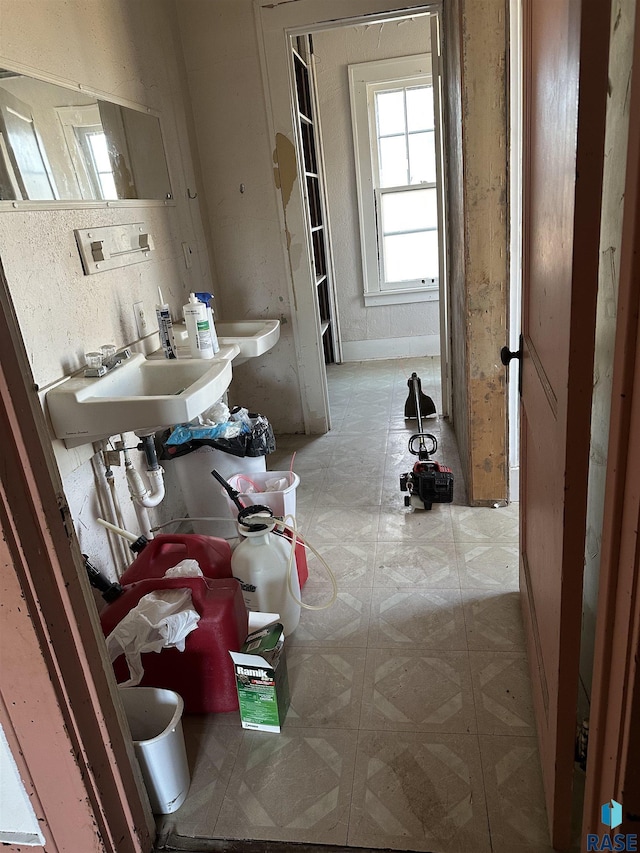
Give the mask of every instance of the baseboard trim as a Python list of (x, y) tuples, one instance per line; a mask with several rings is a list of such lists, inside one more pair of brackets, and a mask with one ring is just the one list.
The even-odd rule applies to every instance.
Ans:
[(440, 339), (438, 335), (417, 336), (342, 342), (342, 357), (344, 362), (348, 362), (395, 358), (405, 358), (427, 356), (440, 356)]

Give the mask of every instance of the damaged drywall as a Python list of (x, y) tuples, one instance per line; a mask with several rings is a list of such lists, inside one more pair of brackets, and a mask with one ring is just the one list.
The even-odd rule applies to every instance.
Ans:
[(276, 165), (274, 169), (274, 178), (276, 186), (281, 191), (283, 207), (286, 209), (297, 177), (297, 164), (295, 147), (291, 141), (282, 133), (277, 133), (273, 159)]
[(449, 176), (450, 267), (453, 415), (471, 505), (491, 504), (506, 499), (508, 481), (506, 372), (500, 361), (500, 350), (507, 340), (508, 276), (507, 122), (506, 79), (506, 13), (504, 0), (454, 0), (445, 6), (444, 32), (448, 95), (446, 130)]

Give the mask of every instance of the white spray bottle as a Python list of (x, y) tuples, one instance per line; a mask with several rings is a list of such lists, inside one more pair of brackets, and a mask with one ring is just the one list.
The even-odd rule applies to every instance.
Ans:
[(220, 348), (215, 326), (213, 310), (211, 306), (211, 300), (213, 299), (213, 295), (208, 292), (196, 292), (195, 294), (196, 298), (204, 304), (208, 312), (209, 324), (214, 353), (218, 352)]
[(183, 312), (188, 335), (191, 358), (210, 359), (214, 357), (214, 350), (210, 328), (207, 306), (197, 298), (194, 293), (190, 293), (188, 303), (183, 306)]
[(177, 359), (177, 350), (169, 304), (164, 302), (160, 287), (158, 287), (158, 295), (159, 301), (156, 307), (156, 313), (161, 344), (166, 358), (173, 359)]

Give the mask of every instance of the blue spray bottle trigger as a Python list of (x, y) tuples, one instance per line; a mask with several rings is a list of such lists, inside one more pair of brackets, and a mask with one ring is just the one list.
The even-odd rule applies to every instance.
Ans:
[(213, 294), (206, 292), (196, 292), (195, 295), (198, 300), (208, 305), (213, 298)]

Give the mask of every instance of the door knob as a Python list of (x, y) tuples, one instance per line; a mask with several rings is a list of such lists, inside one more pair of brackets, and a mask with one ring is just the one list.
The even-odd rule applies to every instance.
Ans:
[(514, 352), (509, 349), (507, 345), (501, 348), (500, 355), (501, 361), (504, 366), (508, 366), (511, 360), (515, 358), (520, 360), (522, 356), (522, 350), (521, 348)]

